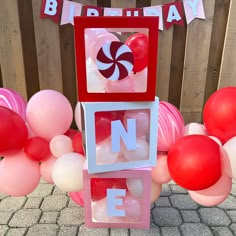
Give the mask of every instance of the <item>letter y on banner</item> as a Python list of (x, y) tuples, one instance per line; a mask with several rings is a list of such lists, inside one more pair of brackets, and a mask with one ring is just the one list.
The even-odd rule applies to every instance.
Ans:
[(45, 18), (49, 18), (50, 19), (56, 23), (58, 23), (60, 19), (59, 20), (62, 8), (62, 0), (42, 0), (41, 10), (40, 13), (40, 17), (41, 19)]

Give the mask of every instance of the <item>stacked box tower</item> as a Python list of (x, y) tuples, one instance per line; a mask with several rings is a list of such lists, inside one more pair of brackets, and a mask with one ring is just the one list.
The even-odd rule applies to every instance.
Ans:
[[(86, 163), (83, 170), (84, 192), (85, 223), (87, 227), (142, 228), (149, 228), (150, 222), (151, 182), (151, 167), (156, 165), (157, 141), (158, 111), (159, 99), (155, 97), (157, 62), (158, 28), (158, 17), (117, 17), (74, 17), (77, 76), (78, 94), (79, 103), (81, 101), (86, 151)], [(147, 35), (148, 41), (147, 57), (148, 61), (147, 66), (140, 73), (135, 73), (130, 65), (135, 64), (135, 58), (132, 50), (128, 48), (123, 39), (140, 33)], [(92, 64), (93, 70), (102, 75), (105, 82), (114, 83), (131, 75), (133, 80), (138, 79), (145, 82), (134, 81), (140, 85), (132, 91), (120, 90), (109, 92), (100, 91), (94, 84), (90, 73)], [(93, 39), (87, 40), (86, 32), (94, 33), (104, 31), (117, 36), (120, 41), (114, 40), (103, 42), (93, 61), (90, 57), (88, 49), (96, 51), (95, 48), (102, 42), (103, 32), (100, 36), (92, 35)], [(114, 60), (113, 54), (117, 55)]]

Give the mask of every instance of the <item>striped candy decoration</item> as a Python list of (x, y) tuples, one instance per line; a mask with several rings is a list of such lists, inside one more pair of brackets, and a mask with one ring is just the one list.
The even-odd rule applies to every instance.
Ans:
[(20, 94), (13, 90), (4, 88), (0, 88), (0, 106), (6, 107), (14, 111), (20, 115), (25, 121), (26, 119), (26, 106), (27, 104), (25, 100)]
[(96, 64), (99, 71), (103, 76), (109, 80), (118, 81), (116, 80), (122, 79), (126, 77), (132, 72), (134, 61), (133, 55), (131, 49), (126, 45), (120, 42), (113, 41), (115, 42), (109, 42), (103, 45), (98, 52)]

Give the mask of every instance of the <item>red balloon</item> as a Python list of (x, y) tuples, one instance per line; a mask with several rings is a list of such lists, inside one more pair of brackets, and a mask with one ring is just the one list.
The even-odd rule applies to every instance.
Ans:
[(128, 190), (126, 183), (126, 178), (113, 178), (114, 188), (119, 189), (124, 189)]
[(144, 34), (140, 33), (137, 33), (132, 35), (126, 40), (125, 44), (131, 49), (134, 57), (134, 64), (133, 71), (135, 72), (139, 72), (143, 70), (148, 64), (148, 36)]
[(0, 154), (4, 156), (18, 151), (22, 149), (23, 148), (26, 141), (27, 141), (28, 133), (26, 125), (24, 121), (21, 117), (20, 115), (6, 107), (0, 106)]
[(82, 134), (81, 132), (77, 132), (77, 134), (73, 137), (72, 144), (74, 151), (74, 152), (79, 153), (83, 155), (85, 155), (83, 144)]
[(78, 131), (73, 129), (69, 129), (64, 135), (65, 135), (71, 138), (72, 140), (74, 137), (78, 132)]
[(25, 151), (27, 157), (33, 161), (40, 162), (45, 161), (49, 158), (51, 153), (50, 150), (49, 142), (43, 138), (39, 137), (33, 137), (29, 139), (28, 139), (24, 147), (24, 151)]
[(205, 126), (209, 135), (215, 136), (220, 139), (223, 144), (228, 140), (236, 135), (236, 98), (236, 87), (225, 87), (213, 93), (207, 101), (204, 107), (203, 114), (203, 118)]
[(113, 179), (109, 178), (91, 178), (91, 197), (93, 201), (97, 201), (102, 199), (106, 197), (107, 195), (107, 189), (109, 188), (113, 188), (114, 184)]
[(174, 181), (179, 185), (189, 190), (202, 190), (212, 186), (220, 179), (221, 175), (221, 165), (220, 148), (217, 143), (207, 136), (201, 135), (190, 135), (184, 137), (180, 139), (170, 148), (167, 161), (170, 174)]

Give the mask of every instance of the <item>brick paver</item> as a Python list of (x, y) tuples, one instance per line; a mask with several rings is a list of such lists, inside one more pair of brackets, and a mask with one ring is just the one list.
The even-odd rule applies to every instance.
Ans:
[(162, 190), (161, 195), (157, 201), (151, 205), (151, 225), (150, 229), (109, 229), (105, 228), (89, 229), (84, 224), (84, 210), (70, 199), (68, 195), (53, 185), (48, 184), (44, 181), (40, 181), (38, 188), (32, 193), (27, 196), (18, 198), (10, 197), (0, 193), (0, 236), (72, 236), (141, 236), (145, 235), (150, 236), (229, 236), (236, 235), (236, 183), (233, 184), (232, 193), (224, 202), (214, 207), (204, 207), (198, 204), (191, 199), (186, 190), (177, 185), (172, 181), (168, 184), (164, 184)]

